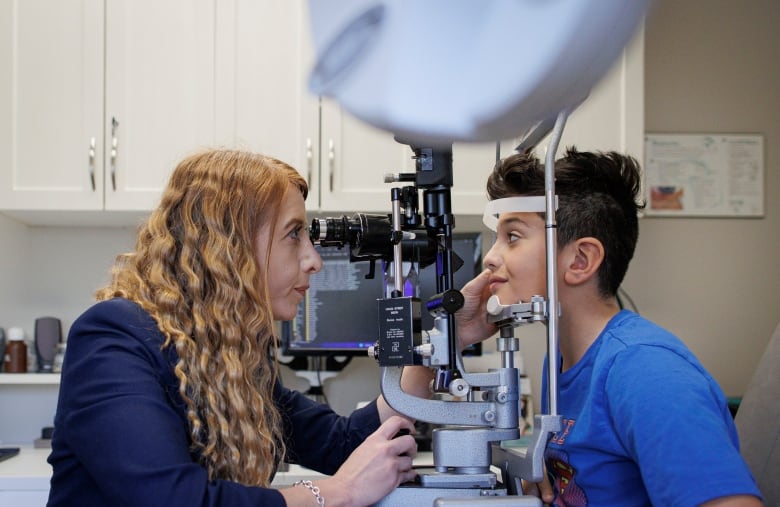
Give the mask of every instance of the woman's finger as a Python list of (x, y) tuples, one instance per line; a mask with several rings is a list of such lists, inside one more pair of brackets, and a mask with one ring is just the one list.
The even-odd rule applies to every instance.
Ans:
[(415, 431), (413, 423), (407, 419), (399, 416), (390, 416), (374, 433), (387, 439), (391, 439), (398, 435), (401, 430), (407, 430), (410, 434), (414, 434)]

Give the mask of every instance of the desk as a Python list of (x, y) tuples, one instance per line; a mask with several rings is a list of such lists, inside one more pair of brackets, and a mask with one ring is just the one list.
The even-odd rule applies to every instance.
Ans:
[(45, 507), (48, 498), (49, 482), (52, 471), (50, 466), (46, 461), (51, 449), (38, 449), (31, 446), (22, 446), (19, 454), (0, 463), (0, 505), (4, 506), (27, 507)]
[[(46, 459), (50, 453), (50, 449), (38, 449), (31, 446), (21, 446), (20, 454), (0, 463), (0, 506), (29, 507), (44, 507), (47, 501), (52, 470)], [(298, 480), (317, 480), (325, 475), (297, 465), (290, 465), (288, 470), (276, 474), (271, 486), (280, 488), (290, 486)], [(426, 465), (432, 465), (432, 452), (418, 453), (415, 464)]]

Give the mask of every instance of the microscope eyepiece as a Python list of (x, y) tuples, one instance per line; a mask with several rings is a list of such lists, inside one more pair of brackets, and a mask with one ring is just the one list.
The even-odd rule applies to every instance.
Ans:
[[(324, 247), (348, 247), (354, 260), (363, 260), (378, 259), (393, 260), (393, 246), (399, 242), (402, 246), (404, 258), (418, 262), (421, 268), (436, 262), (437, 241), (426, 234), (420, 234), (421, 231), (394, 231), (389, 215), (371, 215), (363, 213), (357, 213), (351, 216), (316, 218), (312, 220), (309, 232), (312, 243)], [(454, 253), (453, 272), (459, 268), (462, 262)]]
[(338, 218), (327, 218), (313, 219), (310, 229), (310, 238), (312, 243), (327, 247), (333, 246), (342, 247), (347, 244), (351, 244), (349, 233), (349, 219), (345, 216)]
[(392, 228), (388, 216), (358, 213), (349, 218), (345, 215), (339, 217), (314, 218), (310, 228), (310, 238), (312, 243), (325, 247), (349, 247), (354, 256), (368, 258), (373, 257), (382, 258), (392, 254)]

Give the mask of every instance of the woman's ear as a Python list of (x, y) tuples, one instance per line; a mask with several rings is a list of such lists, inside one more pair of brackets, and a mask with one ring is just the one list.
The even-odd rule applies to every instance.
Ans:
[(604, 248), (602, 243), (598, 239), (591, 237), (585, 237), (575, 240), (565, 248), (566, 254), (563, 277), (564, 281), (569, 285), (580, 285), (588, 281), (594, 277), (604, 260)]

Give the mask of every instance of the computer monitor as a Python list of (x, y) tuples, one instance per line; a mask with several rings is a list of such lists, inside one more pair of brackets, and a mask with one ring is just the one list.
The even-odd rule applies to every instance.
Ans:
[[(369, 271), (368, 261), (350, 262), (349, 248), (317, 247), (323, 262), (322, 270), (311, 276), (309, 289), (304, 300), (300, 305), (295, 319), (281, 323), (281, 343), (283, 355), (366, 355), (368, 348), (376, 343), (378, 336), (377, 300), (385, 295), (381, 263), (377, 262), (375, 278), (365, 278)], [(482, 270), (482, 235), (478, 232), (458, 232), (453, 234), (453, 251), (464, 263), (453, 275), (454, 288), (459, 289)], [(425, 302), (436, 293), (436, 263), (419, 269), (418, 277), (419, 297), (422, 303), (422, 330), (430, 330), (433, 326), (433, 319), (424, 308)], [(481, 343), (465, 349), (464, 355), (481, 355)], [(404, 275), (408, 273), (408, 267), (404, 267)]]

